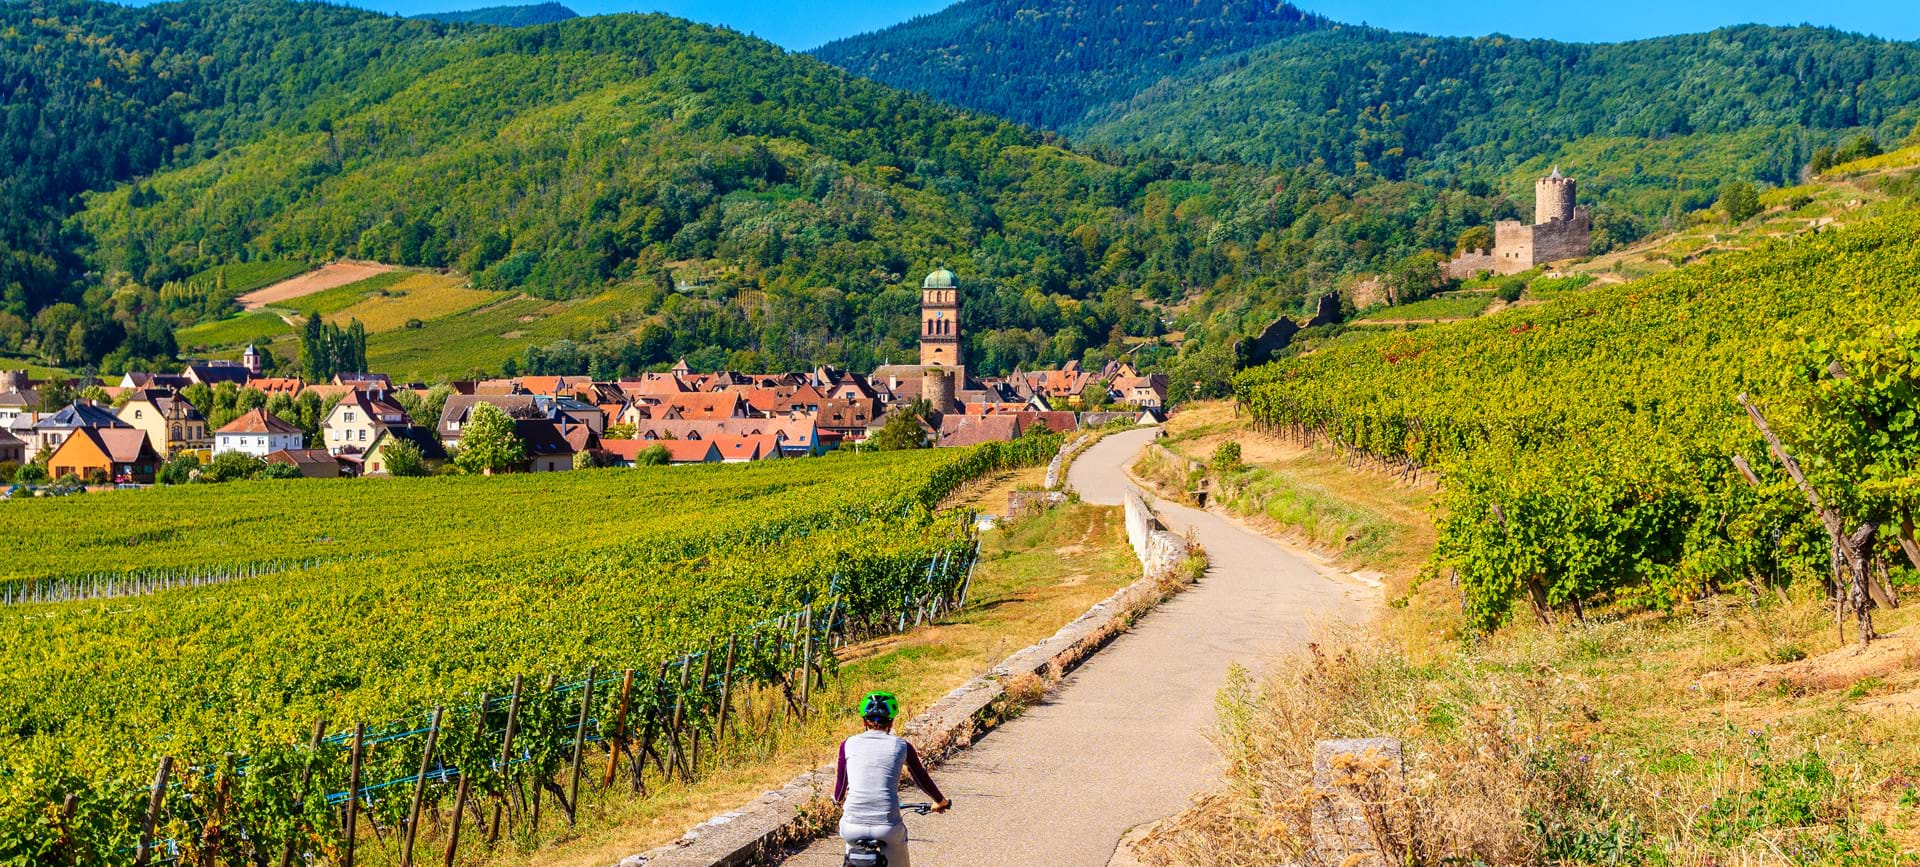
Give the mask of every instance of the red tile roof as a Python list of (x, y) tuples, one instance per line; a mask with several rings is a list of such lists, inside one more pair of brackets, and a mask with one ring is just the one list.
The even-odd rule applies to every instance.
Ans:
[(301, 433), (300, 429), (259, 408), (254, 408), (220, 429), (218, 433), (280, 434)]

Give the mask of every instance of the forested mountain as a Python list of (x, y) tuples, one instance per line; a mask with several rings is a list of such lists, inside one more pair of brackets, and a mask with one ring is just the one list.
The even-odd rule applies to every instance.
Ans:
[[(564, 299), (623, 284), (646, 288), (634, 310), (600, 330), (625, 364), (665, 361), (651, 330), (724, 348), (755, 350), (772, 366), (834, 361), (859, 367), (908, 354), (916, 332), (917, 275), (944, 263), (966, 279), (969, 352), (986, 371), (1078, 357), (1086, 350), (1165, 330), (1171, 317), (1153, 306), (1181, 303), (1196, 291), (1223, 290), (1199, 308), (1198, 334), (1255, 329), (1340, 273), (1382, 265), (1420, 249), (1446, 246), (1465, 227), (1519, 208), (1496, 196), (1354, 181), (1316, 169), (1269, 171), (1075, 152), (1027, 129), (864, 80), (750, 37), (661, 16), (602, 16), (531, 29), (472, 28), (415, 40), (407, 61), (356, 102), (332, 101), (247, 143), (95, 196), (74, 224), (89, 240), (92, 265), (109, 280), (154, 290), (216, 263), (261, 258), (359, 257), (470, 273), (478, 286)], [(255, 8), (292, 8), (279, 0), (251, 0)]]
[(172, 351), (172, 338), (156, 297), (114, 292), (85, 276), (87, 263), (79, 254), (87, 239), (64, 221), (80, 206), (80, 194), (174, 163), (190, 161), (253, 138), (266, 128), (297, 128), (391, 92), (404, 82), (388, 74), (409, 51), (437, 45), (447, 33), (444, 24), (403, 21), (323, 4), (205, 2), (132, 8), (113, 3), (51, 1), (0, 4), (0, 350), (33, 347), (51, 363), (95, 360), (120, 347), (137, 357), (165, 356)]
[[(1704, 205), (1713, 187), (1732, 177), (1790, 183), (1815, 149), (1861, 131), (1898, 139), (1920, 118), (1920, 46), (1814, 28), (1739, 27), (1701, 34), (1597, 45), (1507, 38), (1439, 38), (1335, 24), (1284, 5), (1236, 3), (1104, 5), (1072, 0), (971, 0), (902, 25), (821, 47), (817, 55), (879, 81), (921, 90), (958, 105), (1029, 119), (1086, 141), (1159, 150), (1176, 157), (1266, 165), (1322, 163), (1334, 171), (1443, 182), (1504, 179), (1518, 193), (1529, 175), (1557, 159), (1595, 183), (1588, 188), (1629, 213), (1646, 216)], [(1250, 18), (1277, 23), (1261, 29), (1232, 26)], [(1140, 76), (1120, 75), (1144, 57)]]
[(448, 12), (430, 13), (414, 16), (449, 23), (475, 24), (516, 27), (555, 23), (579, 17), (576, 12), (558, 2), (546, 2), (533, 5), (498, 6)]
[(1046, 128), (1076, 131), (1089, 113), (1130, 97), (1164, 77), (1274, 41), (1332, 26), (1331, 22), (1275, 0), (1217, 0), (1200, 4), (1185, 0), (964, 0), (948, 8), (871, 34), (834, 41), (815, 49), (814, 55), (863, 76), (929, 94), (948, 102)]

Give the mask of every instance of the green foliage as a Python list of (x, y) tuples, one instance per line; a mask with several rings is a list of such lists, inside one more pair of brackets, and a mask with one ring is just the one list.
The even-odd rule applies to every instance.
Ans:
[(201, 468), (201, 462), (195, 452), (183, 451), (167, 459), (156, 472), (156, 482), (163, 485), (181, 485), (192, 481), (194, 472)]
[(411, 441), (395, 438), (388, 443), (382, 450), (386, 472), (395, 477), (416, 477), (425, 476), (429, 474), (420, 448)]
[(538, 4), (496, 6), (449, 12), (429, 13), (418, 16), (448, 23), (517, 27), (556, 23), (578, 17), (577, 13), (557, 2), (543, 2)]
[(1210, 460), (1210, 466), (1216, 475), (1226, 475), (1234, 472), (1241, 468), (1242, 462), (1242, 452), (1240, 444), (1236, 441), (1229, 440), (1220, 444), (1213, 453)]
[(48, 479), (47, 471), (44, 465), (40, 463), (30, 463), (20, 467), (14, 479), (19, 483), (30, 485), (44, 484)]
[(1792, 864), (1898, 865), (1911, 863), (1911, 854), (1903, 855), (1883, 827), (1857, 816), (1850, 791), (1826, 758), (1811, 749), (1794, 758), (1775, 758), (1764, 742), (1755, 742), (1745, 769), (1746, 786), (1716, 798), (1694, 821), (1700, 833), (1714, 844), (1736, 851), (1793, 852)]
[(268, 465), (260, 459), (239, 451), (228, 451), (216, 455), (202, 468), (197, 480), (210, 483), (227, 482), (256, 478), (268, 469)]
[(463, 471), (472, 474), (491, 474), (505, 471), (525, 459), (524, 443), (516, 436), (514, 421), (508, 414), (491, 404), (479, 403), (471, 409), (462, 430), (455, 462)]
[(866, 446), (876, 451), (886, 452), (927, 448), (931, 444), (923, 424), (929, 410), (923, 399), (910, 406), (896, 409), (888, 415), (880, 430), (868, 438)]
[[(1904, 281), (1920, 264), (1911, 240), (1920, 229), (1920, 215), (1904, 213), (1761, 247), (1623, 285), (1599, 286), (1534, 306), (1466, 322), (1391, 333), (1350, 332), (1307, 353), (1240, 375), (1237, 395), (1264, 426), (1325, 439), (1355, 453), (1440, 468), (1446, 479), (1436, 570), (1458, 573), (1470, 622), (1487, 629), (1506, 621), (1514, 601), (1532, 596), (1544, 610), (1610, 601), (1661, 609), (1725, 586), (1813, 579), (1829, 570), (1824, 537), (1785, 478), (1767, 465), (1766, 449), (1732, 399), (1744, 390), (1770, 411), (1798, 405), (1812, 387), (1804, 447), (1834, 456), (1827, 488), (1849, 473), (1859, 475), (1857, 502), (1862, 509), (1908, 489), (1911, 328), (1920, 308)], [(1811, 341), (1806, 356), (1784, 364), (1780, 336), (1798, 331)], [(1815, 380), (1812, 375), (1836, 357), (1860, 372), (1851, 380)], [(1741, 453), (1762, 473), (1762, 487), (1748, 486), (1728, 461)], [(1801, 385), (1782, 383), (1788, 367)]]
[[(842, 627), (855, 631), (893, 625), (902, 600), (958, 584), (971, 543), (963, 522), (929, 509), (957, 486), (989, 470), (1045, 461), (1060, 444), (1056, 437), (1020, 444), (836, 460), (491, 478), (468, 477), (317, 484), (237, 483), (217, 491), (194, 485), (80, 502), (38, 501), (0, 513), (0, 546), (20, 556), (37, 546), (19, 528), (59, 534), (71, 547), (8, 563), (39, 577), (53, 555), (96, 570), (163, 527), (171, 535), (138, 558), (191, 555), (181, 563), (217, 573), (264, 551), (323, 561), (224, 583), (134, 598), (0, 607), (0, 709), (12, 719), (0, 752), (0, 838), (20, 846), (51, 847), (61, 831), (40, 820), (68, 792), (79, 796), (83, 846), (107, 854), (88, 863), (128, 863), (146, 803), (142, 783), (160, 753), (176, 757), (180, 785), (167, 793), (161, 833), (197, 856), (199, 822), (225, 752), (245, 757), (228, 818), (249, 828), (247, 839), (226, 842), (272, 854), (297, 833), (303, 848), (324, 851), (338, 842), (339, 814), (311, 798), (304, 832), (292, 821), (301, 771), (314, 771), (313, 791), (342, 792), (347, 768), (338, 735), (317, 753), (304, 748), (313, 720), (332, 719), (334, 733), (368, 720), (377, 734), (416, 730), (426, 708), (446, 704), (464, 721), (441, 732), (443, 756), (471, 776), (483, 798), (509, 783), (490, 769), (504, 724), (506, 686), (519, 674), (536, 685), (547, 672), (573, 679), (597, 664), (602, 678), (594, 720), (613, 720), (622, 668), (669, 675), (639, 678), (633, 718), (658, 720), (658, 711), (681, 702), (692, 724), (709, 725), (716, 704), (713, 684), (678, 685), (672, 666), (700, 663), (687, 652), (738, 634), (743, 683), (798, 666), (791, 622), (766, 619), (836, 595)], [(529, 690), (520, 718), (527, 775), (557, 771), (565, 762), (580, 693)], [(398, 737), (370, 751), (363, 779), (369, 784), (408, 777), (419, 766), (421, 737)], [(407, 809), (406, 787), (375, 792), (368, 807), (385, 826)], [(538, 541), (557, 522), (596, 540), (592, 547), (554, 546)], [(260, 522), (244, 540), (231, 530), (246, 515), (289, 513), (304, 520)], [(204, 664), (207, 657), (251, 660), (246, 679)], [(472, 725), (481, 691), (492, 692), (486, 726)], [(190, 645), (194, 654), (149, 652)]]
[(337, 373), (364, 372), (368, 370), (365, 328), (356, 320), (352, 320), (345, 329), (331, 323), (323, 323), (317, 311), (307, 316), (300, 335), (300, 352), (303, 374), (307, 382), (322, 383), (331, 381)]
[(1732, 223), (1742, 223), (1759, 213), (1762, 209), (1758, 191), (1751, 182), (1735, 179), (1720, 186), (1718, 197), (1718, 205)]
[(1909, 514), (1920, 492), (1920, 322), (1857, 324), (1854, 329), (1811, 334), (1792, 361), (1783, 389), (1801, 401), (1789, 430), (1795, 454), (1826, 504), (1848, 518), (1848, 528), (1869, 522), (1889, 527)]
[(812, 52), (827, 62), (898, 87), (929, 93), (945, 101), (1043, 127), (1072, 130), (1090, 110), (1125, 100), (1169, 74), (1278, 39), (1333, 26), (1330, 20), (1303, 12), (1290, 4), (1240, 0), (1204, 5), (1169, 5), (1140, 0), (1093, 4), (1080, 0), (1055, 0), (1041, 9), (1020, 0), (963, 3), (875, 32), (827, 43)]
[(637, 453), (633, 462), (636, 467), (661, 466), (667, 465), (670, 460), (670, 453), (665, 445), (655, 444)]
[(1388, 320), (1464, 319), (1478, 316), (1490, 306), (1495, 297), (1506, 297), (1507, 293), (1517, 298), (1524, 284), (1509, 287), (1503, 287), (1494, 294), (1478, 293), (1462, 294), (1428, 298), (1403, 305), (1375, 309), (1358, 317), (1355, 321)]

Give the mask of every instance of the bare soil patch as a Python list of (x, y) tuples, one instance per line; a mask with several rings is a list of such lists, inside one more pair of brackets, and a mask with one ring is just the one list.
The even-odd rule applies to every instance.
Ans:
[(395, 270), (394, 267), (377, 263), (340, 261), (328, 264), (309, 272), (242, 295), (237, 299), (245, 310), (252, 311), (280, 302), (295, 299), (342, 286)]
[[(1894, 632), (1872, 642), (1864, 650), (1853, 644), (1800, 660), (1708, 674), (1700, 682), (1707, 691), (1733, 693), (1784, 688), (1796, 692), (1842, 689), (1870, 678), (1884, 678), (1915, 670), (1920, 664), (1920, 627), (1908, 627)], [(1872, 704), (1888, 703), (1892, 699), (1903, 699), (1906, 704), (1920, 706), (1920, 697), (1910, 695), (1878, 697)]]

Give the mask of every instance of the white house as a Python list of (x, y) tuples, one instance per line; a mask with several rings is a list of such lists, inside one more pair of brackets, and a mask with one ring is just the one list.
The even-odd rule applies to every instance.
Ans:
[(322, 425), (324, 442), (327, 451), (335, 455), (367, 451), (388, 427), (408, 424), (410, 420), (403, 409), (384, 400), (377, 400), (358, 390), (354, 390), (344, 397), (328, 415)]
[(304, 437), (300, 429), (259, 408), (255, 408), (218, 430), (214, 436), (213, 456), (236, 451), (262, 459), (277, 451), (302, 449)]

